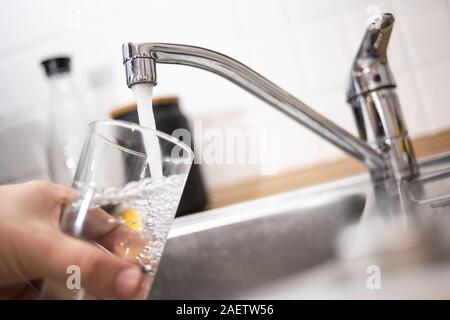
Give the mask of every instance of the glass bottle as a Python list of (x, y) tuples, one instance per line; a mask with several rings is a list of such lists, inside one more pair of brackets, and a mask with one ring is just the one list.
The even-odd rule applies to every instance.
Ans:
[(69, 57), (56, 57), (42, 61), (43, 66), (50, 83), (50, 100), (48, 108), (48, 122), (49, 126), (47, 144), (48, 169), (53, 182), (64, 185), (70, 186), (74, 176), (84, 137), (87, 131), (88, 121), (83, 103), (72, 82), (70, 68), (71, 61)]

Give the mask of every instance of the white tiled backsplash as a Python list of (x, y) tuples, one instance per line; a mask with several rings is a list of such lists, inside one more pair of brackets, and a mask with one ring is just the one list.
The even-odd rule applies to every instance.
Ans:
[[(126, 41), (176, 42), (202, 46), (223, 52), (243, 62), (300, 98), (323, 114), (351, 132), (356, 132), (350, 108), (345, 101), (346, 82), (351, 64), (364, 32), (368, 15), (376, 10), (392, 12), (397, 18), (388, 52), (391, 65), (398, 84), (398, 91), (406, 121), (412, 137), (446, 128), (450, 125), (449, 82), (450, 66), (450, 0), (340, 0), (224, 1), (185, 1), (103, 0), (99, 1), (24, 0), (3, 2), (0, 6), (0, 92), (0, 183), (47, 177), (44, 149), (45, 129), (45, 112), (48, 88), (39, 63), (42, 58), (61, 53), (72, 54), (75, 80), (91, 98), (92, 104), (103, 116), (112, 107), (132, 101), (132, 96), (124, 81), (124, 71), (121, 64), (121, 44)], [(280, 171), (341, 157), (340, 151), (230, 83), (204, 71), (175, 66), (158, 66), (159, 84), (155, 89), (155, 95), (174, 94), (180, 95), (184, 112), (192, 120), (204, 120), (206, 125), (224, 128), (265, 126), (279, 129), (280, 146)], [(206, 165), (204, 169), (208, 185), (215, 187), (253, 177), (260, 172), (253, 167), (236, 165)]]

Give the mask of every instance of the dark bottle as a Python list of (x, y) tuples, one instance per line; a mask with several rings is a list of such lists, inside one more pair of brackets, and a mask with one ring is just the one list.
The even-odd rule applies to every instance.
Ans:
[[(174, 96), (170, 96), (153, 99), (153, 111), (155, 119), (156, 129), (170, 135), (177, 129), (187, 129), (191, 134), (191, 143), (190, 147), (194, 150), (194, 146), (193, 135), (189, 127), (187, 119), (181, 112), (179, 107), (178, 98)], [(208, 202), (207, 193), (202, 177), (200, 165), (194, 163), (191, 168), (180, 202), (176, 215), (177, 217), (192, 213), (203, 211), (206, 207)], [(127, 121), (135, 123), (139, 123), (136, 104), (131, 104), (126, 106), (117, 108), (110, 113), (113, 119)]]

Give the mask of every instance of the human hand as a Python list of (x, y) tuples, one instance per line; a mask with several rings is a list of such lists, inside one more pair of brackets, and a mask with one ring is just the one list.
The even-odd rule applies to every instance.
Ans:
[[(28, 183), (0, 186), (0, 299), (30, 299), (37, 298), (39, 294), (29, 284), (37, 284), (44, 279), (64, 283), (68, 280), (67, 267), (71, 265), (78, 265), (81, 271), (81, 285), (89, 292), (96, 296), (104, 298), (129, 299), (141, 297), (143, 287), (148, 280), (142, 273), (139, 267), (131, 262), (108, 253), (92, 244), (66, 235), (59, 229), (59, 222), (63, 208), (75, 195), (75, 190), (43, 181), (33, 181)], [(129, 233), (133, 231), (117, 221), (100, 228), (95, 227), (95, 222), (100, 227), (102, 219), (111, 218), (108, 214), (98, 209), (97, 214), (92, 215), (93, 227), (91, 227), (91, 236), (113, 253), (120, 253), (120, 244), (125, 236), (129, 238)], [(138, 242), (140, 237), (135, 237)]]

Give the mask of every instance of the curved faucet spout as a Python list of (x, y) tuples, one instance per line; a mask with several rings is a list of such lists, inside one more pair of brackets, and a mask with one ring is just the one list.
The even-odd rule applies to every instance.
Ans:
[(227, 79), (246, 90), (327, 140), (348, 154), (366, 164), (373, 171), (383, 172), (387, 170), (387, 163), (380, 154), (365, 143), (320, 114), (295, 97), (248, 67), (237, 61), (220, 53), (199, 47), (175, 44), (153, 43), (125, 43), (123, 47), (124, 64), (126, 69), (127, 83), (129, 87), (141, 82), (156, 84), (156, 63), (187, 65), (209, 71), (219, 75)]

